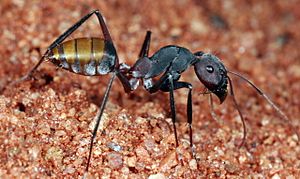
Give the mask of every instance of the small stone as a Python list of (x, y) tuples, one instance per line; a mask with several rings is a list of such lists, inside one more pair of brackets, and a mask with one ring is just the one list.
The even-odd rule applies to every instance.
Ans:
[(37, 159), (40, 152), (40, 148), (37, 146), (35, 146), (29, 149), (29, 153), (31, 154), (33, 160), (36, 160)]
[(32, 93), (30, 97), (32, 100), (36, 100), (40, 95), (39, 93)]
[(148, 159), (150, 156), (148, 152), (144, 147), (140, 146), (138, 146), (135, 151), (138, 158), (142, 159), (143, 160)]
[(296, 178), (292, 175), (290, 175), (285, 178), (287, 179), (294, 179)]
[(180, 36), (182, 33), (182, 29), (177, 27), (173, 28), (172, 28), (170, 32), (171, 36), (176, 37)]
[(131, 156), (133, 157), (128, 157), (126, 163), (127, 161), (127, 165), (130, 167), (135, 167), (137, 159), (136, 156)]
[(238, 158), (240, 163), (242, 163), (246, 162), (247, 158), (246, 155), (240, 155), (242, 156), (238, 156), (240, 157)]
[(294, 64), (295, 65), (291, 65), (288, 69), (288, 72), (292, 74), (294, 76), (298, 78), (300, 78), (300, 65)]
[(199, 34), (207, 34), (209, 30), (209, 27), (203, 22), (197, 19), (192, 19), (191, 22), (190, 27), (191, 25), (191, 29), (194, 33)]
[(39, 123), (37, 127), (37, 134), (50, 134), (51, 132), (50, 126), (46, 123)]
[(268, 118), (264, 117), (261, 121), (262, 126), (265, 126), (269, 124), (270, 122), (270, 118)]
[(57, 110), (61, 110), (64, 109), (64, 106), (62, 102), (59, 102), (55, 103), (55, 106)]
[(193, 159), (189, 161), (189, 165), (192, 170), (197, 170), (198, 169), (197, 165), (197, 161), (194, 159)]
[(238, 169), (235, 165), (231, 164), (225, 164), (225, 170), (230, 173), (233, 174), (237, 172), (238, 170)]
[(28, 98), (24, 98), (23, 97), (22, 102), (25, 106), (28, 106), (31, 102), (32, 101)]
[(147, 120), (147, 119), (140, 117), (138, 117), (135, 122), (138, 124), (142, 124), (148, 121)]
[(69, 116), (73, 117), (76, 113), (76, 109), (75, 108), (71, 108), (69, 111), (68, 116)]
[[(102, 115), (100, 123), (98, 129), (98, 131), (103, 131), (105, 129), (109, 122), (109, 118), (107, 113), (104, 112)], [(92, 122), (91, 122), (89, 126), (90, 130), (93, 130), (97, 121), (97, 118), (96, 117), (98, 116), (98, 112), (97, 114), (94, 118)]]
[(56, 165), (60, 165), (62, 162), (63, 154), (63, 150), (61, 148), (57, 147), (50, 147), (47, 151), (46, 156), (45, 154), (45, 159), (48, 160), (52, 160)]
[(74, 167), (70, 166), (67, 166), (64, 171), (64, 174), (71, 174), (75, 172), (75, 171)]
[(148, 179), (166, 179), (166, 178), (163, 174), (159, 173), (155, 174), (153, 174), (148, 177)]
[(108, 164), (111, 168), (117, 169), (121, 168), (123, 164), (123, 160), (121, 155), (115, 152), (112, 152), (108, 154), (106, 158), (107, 158)]
[(57, 130), (56, 132), (55, 130), (55, 135), (58, 137), (63, 137), (67, 135), (65, 131), (63, 130)]
[(272, 179), (281, 179), (281, 177), (277, 174), (276, 174), (272, 176)]
[(160, 163), (160, 171), (165, 172), (178, 164), (178, 162), (176, 156), (176, 150), (174, 150), (168, 154), (168, 156), (163, 159)]
[(128, 175), (130, 172), (129, 168), (127, 167), (123, 167), (121, 170), (123, 175)]
[(108, 147), (117, 152), (121, 151), (122, 149), (122, 147), (116, 143), (114, 142), (109, 142), (107, 145)]
[(153, 152), (156, 146), (156, 143), (155, 142), (152, 138), (149, 138), (145, 140), (144, 143), (145, 146), (147, 150), (151, 152), (152, 150)]

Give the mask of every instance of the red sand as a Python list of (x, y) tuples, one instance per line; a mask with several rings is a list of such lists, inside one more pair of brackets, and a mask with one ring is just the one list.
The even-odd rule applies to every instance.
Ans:
[[(0, 89), (27, 73), (38, 60), (40, 54), (30, 49), (41, 48), (42, 53), (55, 38), (89, 11), (99, 8), (105, 17), (120, 58), (130, 65), (135, 62), (147, 29), (153, 32), (150, 54), (164, 45), (173, 44), (184, 46), (194, 51), (202, 50), (216, 54), (221, 58), (228, 69), (242, 73), (267, 93), (291, 119), (294, 127), (298, 128), (300, 115), (300, 79), (299, 47), (300, 37), (300, 6), (298, 1), (211, 1), (207, 2), (187, 0), (143, 1), (115, 1), (96, 3), (81, 1), (77, 3), (68, 2), (8, 1), (0, 1), (0, 25), (1, 32), (0, 55)], [(178, 116), (178, 130), (180, 146), (177, 150), (182, 154), (183, 166), (176, 158), (174, 139), (169, 110), (167, 93), (148, 94), (142, 87), (130, 95), (125, 94), (119, 82), (115, 82), (103, 118), (101, 129), (105, 132), (97, 135), (89, 176), (99, 178), (243, 178), (247, 176), (254, 178), (300, 178), (300, 149), (297, 138), (288, 125), (281, 120), (265, 101), (243, 82), (234, 78), (236, 96), (246, 118), (248, 133), (246, 147), (238, 148), (242, 135), (241, 122), (230, 98), (219, 107), (215, 101), (216, 112), (221, 122), (213, 121), (209, 111), (208, 98), (199, 94), (204, 89), (191, 68), (182, 78), (195, 86), (193, 94), (194, 140), (198, 161), (192, 159), (189, 149), (189, 140), (185, 114), (187, 91), (179, 90), (175, 93)], [(61, 70), (56, 70), (53, 64), (44, 63), (39, 69), (35, 76), (37, 80), (26, 81), (15, 87), (5, 89), (0, 96), (0, 178), (42, 178), (46, 177), (59, 178), (76, 178), (83, 175), (88, 153), (88, 148), (94, 117), (108, 81), (108, 77), (84, 77)], [(102, 35), (95, 17), (75, 33), (72, 37), (97, 36)]]

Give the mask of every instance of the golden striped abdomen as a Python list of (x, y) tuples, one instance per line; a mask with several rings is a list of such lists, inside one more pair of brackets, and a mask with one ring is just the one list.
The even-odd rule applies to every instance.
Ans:
[(66, 41), (60, 44), (52, 50), (51, 55), (48, 57), (54, 64), (72, 72), (79, 74), (91, 76), (96, 75), (101, 75), (106, 74), (112, 71), (116, 62), (116, 53), (114, 48), (110, 42), (99, 38), (77, 38), (79, 39), (74, 39)]

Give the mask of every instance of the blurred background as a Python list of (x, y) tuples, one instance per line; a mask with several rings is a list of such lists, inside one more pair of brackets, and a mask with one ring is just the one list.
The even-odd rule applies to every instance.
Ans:
[[(294, 127), (299, 127), (300, 109), (300, 62), (299, 58), (300, 24), (300, 2), (296, 0), (275, 0), (271, 1), (249, 0), (245, 1), (233, 0), (224, 1), (220, 0), (211, 1), (197, 0), (167, 0), (161, 1), (145, 0), (65, 1), (46, 1), (0, 0), (0, 7), (0, 78), (1, 100), (0, 155), (1, 159), (0, 176), (7, 177), (19, 176), (40, 177), (75, 177), (82, 174), (85, 163), (85, 158), (91, 127), (88, 127), (102, 98), (109, 75), (102, 77), (84, 77), (61, 70), (56, 70), (55, 66), (46, 62), (38, 69), (36, 82), (28, 81), (13, 88), (5, 88), (8, 84), (26, 74), (41, 57), (35, 49), (40, 49), (42, 53), (63, 32), (91, 10), (99, 9), (104, 16), (121, 61), (131, 65), (135, 62), (147, 30), (152, 30), (152, 39), (150, 49), (150, 55), (163, 46), (173, 44), (183, 46), (194, 52), (200, 50), (217, 55), (229, 70), (239, 72), (259, 86), (290, 118)], [(230, 99), (219, 107), (217, 99), (214, 100), (217, 114), (224, 123), (215, 122), (210, 116), (209, 107), (207, 98), (199, 94), (204, 88), (191, 68), (182, 79), (194, 85), (194, 126), (195, 144), (201, 161), (195, 169), (191, 163), (191, 156), (186, 156), (185, 165), (181, 168), (174, 164), (167, 165), (167, 170), (161, 162), (168, 152), (156, 156), (149, 151), (149, 161), (143, 162), (136, 151), (129, 154), (124, 151), (120, 152), (122, 166), (111, 169), (110, 157), (101, 158), (91, 168), (91, 176), (124, 177), (147, 178), (152, 175), (172, 178), (213, 177), (282, 177), (299, 178), (300, 150), (295, 136), (288, 125), (280, 120), (278, 116), (257, 93), (243, 82), (234, 77), (235, 93), (245, 116), (249, 133), (246, 146), (241, 149), (236, 148), (242, 136), (240, 120)], [(111, 92), (108, 115), (126, 114), (135, 127), (140, 128), (134, 121), (138, 118), (169, 118), (168, 95), (163, 93), (151, 95), (141, 88), (132, 94), (126, 96), (118, 81)], [(61, 113), (72, 108), (78, 123), (69, 125), (79, 133), (71, 135), (78, 141), (71, 145), (68, 133), (58, 134), (59, 138), (51, 139), (65, 119), (61, 117)], [(176, 102), (177, 106), (180, 138), (188, 140), (188, 133), (185, 128), (185, 119), (186, 91), (176, 92)], [(97, 20), (94, 16), (69, 38), (103, 36)], [(155, 135), (155, 130), (144, 129), (148, 132), (135, 134), (142, 143), (145, 136)], [(143, 163), (142, 167), (131, 166), (127, 159), (136, 155), (136, 161)], [(129, 139), (125, 143), (122, 148), (136, 148), (138, 144)], [(81, 145), (83, 153), (77, 151), (81, 138), (75, 136), (82, 132), (85, 142)], [(111, 129), (130, 130), (123, 126), (119, 127), (110, 124)], [(80, 119), (85, 108), (90, 110), (85, 119)], [(50, 152), (60, 154), (61, 159), (46, 155)], [(62, 149), (66, 147), (74, 148), (73, 153)], [(56, 101), (62, 103), (63, 109), (57, 108)], [(49, 122), (54, 116), (58, 117), (56, 122)], [(43, 119), (49, 119), (44, 121), (45, 127), (39, 125)], [(108, 141), (115, 137), (109, 136), (103, 140)], [(163, 142), (155, 140), (159, 148)], [(57, 96), (50, 100), (51, 92)], [(109, 147), (99, 150), (109, 152)], [(185, 152), (189, 152), (188, 146), (184, 148)], [(83, 158), (80, 162), (73, 158)], [(45, 132), (44, 127), (50, 132)], [(168, 131), (172, 137), (172, 131)]]

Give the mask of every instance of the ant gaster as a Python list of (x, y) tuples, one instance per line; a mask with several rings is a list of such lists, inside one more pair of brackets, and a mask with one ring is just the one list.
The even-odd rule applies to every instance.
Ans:
[[(28, 74), (11, 84), (18, 83), (32, 77), (34, 73), (43, 61), (49, 60), (57, 66), (77, 74), (91, 76), (112, 74), (96, 117), (96, 123), (92, 133), (89, 150), (89, 154), (85, 170), (85, 175), (87, 174), (91, 160), (93, 145), (104, 109), (108, 99), (113, 82), (116, 76), (120, 80), (126, 93), (133, 91), (138, 87), (140, 79), (143, 81), (143, 85), (148, 92), (153, 93), (158, 91), (169, 92), (171, 114), (177, 148), (179, 146), (175, 122), (176, 120), (176, 113), (174, 95), (174, 90), (184, 88), (188, 89), (187, 108), (187, 121), (189, 125), (190, 145), (193, 155), (194, 155), (192, 135), (192, 84), (183, 81), (179, 81), (181, 74), (190, 67), (194, 66), (195, 72), (200, 81), (202, 82), (209, 92), (215, 94), (219, 99), (221, 104), (226, 99), (228, 91), (227, 90), (229, 84), (230, 91), (229, 93), (240, 116), (243, 126), (244, 133), (242, 142), (239, 146), (243, 145), (246, 139), (246, 131), (245, 122), (234, 95), (232, 82), (227, 73), (229, 73), (238, 77), (245, 81), (257, 91), (293, 129), (299, 140), (299, 136), (296, 130), (291, 124), (287, 116), (258, 88), (249, 80), (237, 73), (233, 72), (227, 70), (219, 58), (212, 54), (201, 52), (201, 51), (194, 53), (183, 47), (172, 45), (163, 47), (156, 52), (150, 57), (148, 55), (150, 44), (151, 34), (148, 30), (140, 52), (139, 57), (135, 64), (131, 67), (125, 64), (120, 64), (112, 39), (102, 16), (98, 10), (94, 10), (80, 19), (80, 20), (68, 29), (51, 44), (39, 61)], [(97, 16), (104, 38), (79, 38), (65, 41), (74, 31), (90, 18), (94, 14)], [(157, 81), (153, 82), (153, 78), (161, 75)]]

